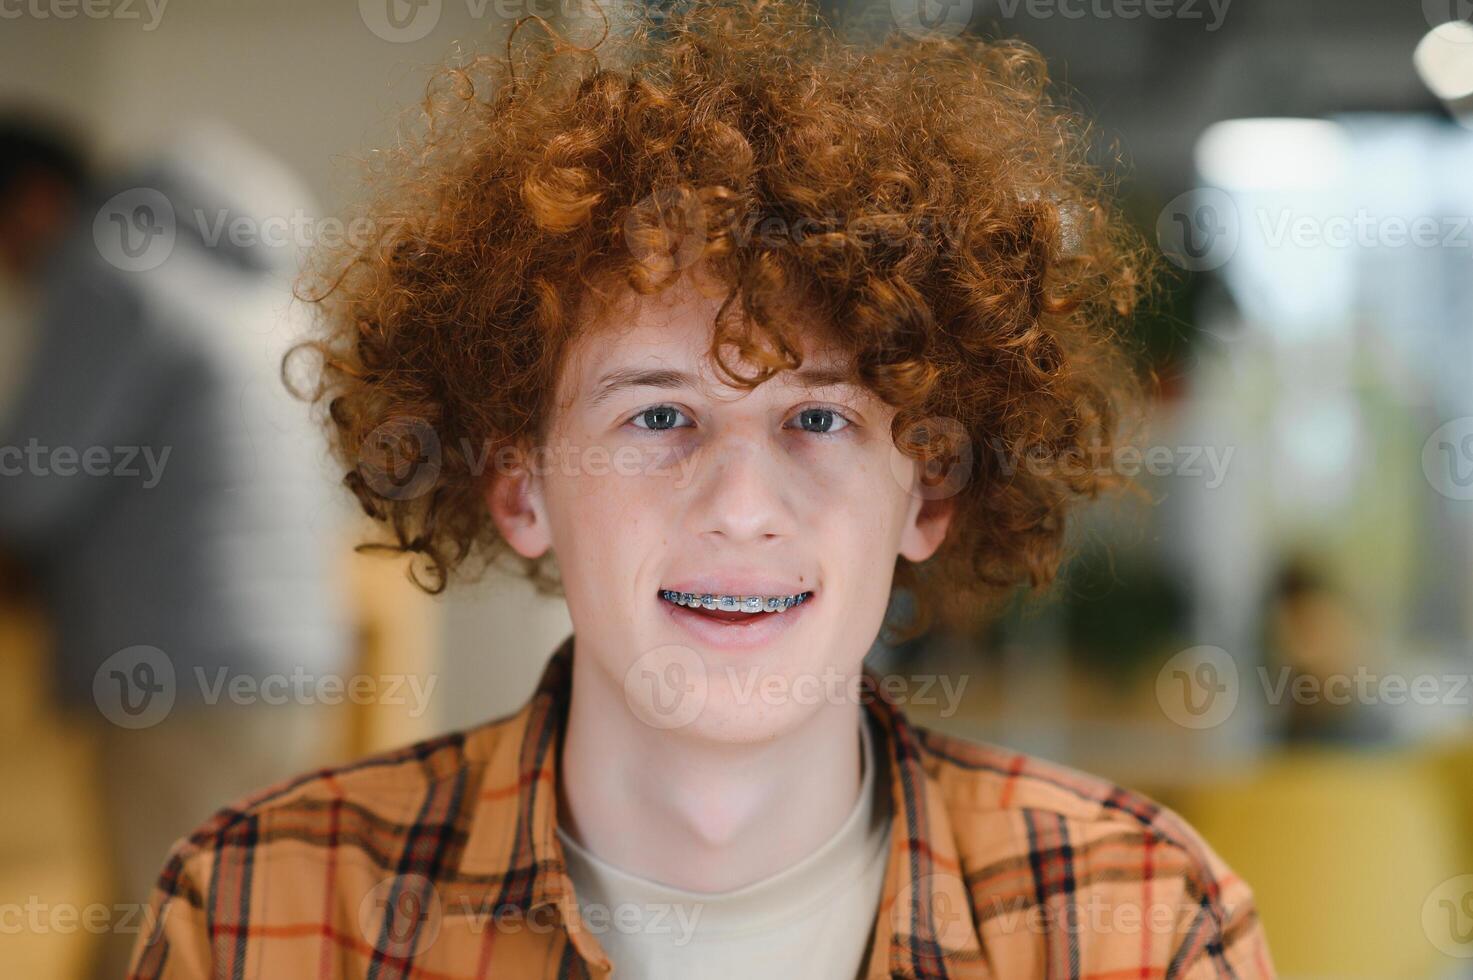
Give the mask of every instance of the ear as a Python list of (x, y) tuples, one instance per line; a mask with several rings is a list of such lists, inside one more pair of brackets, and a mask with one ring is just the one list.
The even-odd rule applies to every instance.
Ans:
[(501, 535), (519, 555), (528, 558), (538, 558), (551, 548), (552, 540), (545, 505), (543, 485), (540, 477), (525, 466), (521, 454), (517, 453), (511, 466), (496, 466), (484, 492), (489, 511)]
[(953, 497), (927, 499), (918, 492), (913, 491), (908, 505), (905, 523), (901, 531), (900, 554), (911, 561), (918, 563), (930, 558), (943, 543), (955, 512), (955, 502)]

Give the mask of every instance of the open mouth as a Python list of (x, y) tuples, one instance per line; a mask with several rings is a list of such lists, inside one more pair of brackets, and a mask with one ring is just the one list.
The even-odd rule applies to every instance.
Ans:
[(756, 622), (772, 616), (779, 616), (788, 610), (807, 601), (813, 594), (812, 590), (786, 595), (741, 595), (688, 593), (661, 589), (658, 594), (663, 601), (688, 609), (701, 617), (715, 622), (738, 625)]

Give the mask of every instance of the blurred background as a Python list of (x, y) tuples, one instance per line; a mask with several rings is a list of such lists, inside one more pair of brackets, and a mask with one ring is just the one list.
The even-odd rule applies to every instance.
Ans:
[[(965, 0), (948, 5), (836, 0), (824, 10), (852, 30), (970, 31), (1034, 42), (1078, 106), (1098, 120), (1101, 160), (1123, 160), (1122, 203), (1168, 260), (1166, 297), (1133, 325), (1146, 367), (1161, 379), (1143, 442), (1113, 461), (1148, 491), (1091, 507), (1073, 529), (1074, 551), (1057, 588), (994, 617), (949, 618), (921, 639), (871, 652), (877, 668), (946, 682), (907, 689), (906, 708), (917, 720), (1104, 774), (1176, 807), (1254, 888), (1277, 964), (1285, 977), (1473, 977), (1473, 72), (1473, 9), (1463, 0)], [(35, 978), (118, 976), (167, 846), (226, 800), (288, 775), (506, 713), (520, 705), (569, 623), (563, 606), (504, 576), (431, 600), (408, 584), (402, 563), (352, 552), (366, 531), (305, 410), (281, 388), (279, 357), (304, 326), (288, 290), (304, 252), (327, 237), (354, 234), (331, 217), (354, 198), (357, 160), (389, 141), (432, 67), (464, 48), (498, 46), (517, 17), (577, 15), (558, 0), (0, 0), (0, 639), (0, 976)]]

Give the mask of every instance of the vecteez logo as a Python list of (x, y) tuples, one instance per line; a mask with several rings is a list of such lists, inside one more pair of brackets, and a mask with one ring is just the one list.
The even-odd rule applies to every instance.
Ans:
[(407, 43), (417, 41), (427, 36), (439, 21), (442, 9), (442, 0), (359, 0), (359, 13), (364, 24), (375, 36), (393, 43)]
[(1218, 188), (1202, 187), (1179, 194), (1164, 207), (1158, 216), (1156, 231), (1158, 246), (1166, 259), (1183, 270), (1200, 272), (1219, 269), (1231, 259), (1237, 249), (1241, 233), (1241, 224), (1238, 209), (1230, 196)]
[(1445, 498), (1461, 501), (1473, 500), (1473, 415), (1454, 419), (1439, 426), (1423, 444), (1421, 458), (1424, 475), (1434, 490)]
[(973, 0), (889, 0), (892, 18), (899, 29), (907, 35), (916, 38), (941, 38), (959, 35), (970, 23), (973, 15)]
[(1234, 657), (1221, 647), (1202, 645), (1181, 651), (1169, 659), (1158, 672), (1156, 684), (1157, 701), (1163, 712), (1172, 722), (1189, 729), (1206, 729), (1216, 727), (1228, 720), (1237, 706), (1240, 690), (1239, 672)]
[(172, 660), (159, 648), (146, 645), (136, 645), (118, 651), (109, 657), (98, 668), (93, 677), (93, 698), (98, 710), (107, 720), (124, 729), (142, 729), (152, 727), (167, 718), (174, 705), (177, 694), (176, 672)]
[(114, 267), (127, 272), (146, 272), (161, 266), (172, 253), (177, 237), (176, 215), (172, 203), (163, 193), (154, 188), (136, 187), (120, 192), (108, 200), (95, 215), (93, 225), (94, 243), (102, 257)]

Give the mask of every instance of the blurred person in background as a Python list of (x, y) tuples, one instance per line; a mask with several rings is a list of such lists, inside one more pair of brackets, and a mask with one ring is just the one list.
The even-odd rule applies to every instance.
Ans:
[(1367, 621), (1342, 588), (1308, 556), (1296, 553), (1284, 560), (1274, 580), (1268, 604), (1267, 624), (1270, 641), (1271, 670), (1266, 687), (1279, 714), (1281, 737), (1292, 742), (1371, 744), (1387, 741), (1394, 735), (1386, 704), (1358, 689), (1358, 678), (1380, 676), (1371, 660), (1373, 652)]
[[(297, 257), (290, 245), (261, 232), (300, 210), (303, 193), (279, 164), (222, 127), (194, 127), (146, 167), (109, 184), (91, 179), (81, 143), (54, 126), (16, 114), (0, 118), (0, 456), (0, 551), (32, 579), (49, 617), (56, 695), (63, 712), (97, 728), (99, 791), (117, 903), (144, 903), (169, 844), (226, 800), (324, 760), (324, 718), (299, 679), (344, 673), (350, 653), (345, 611), (336, 584), (339, 520), (315, 435), (283, 390), (278, 365), (291, 333), (284, 313)], [(133, 935), (114, 930), (98, 950), (97, 977), (122, 977)]]

